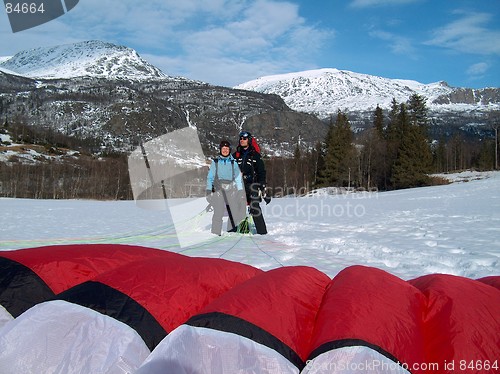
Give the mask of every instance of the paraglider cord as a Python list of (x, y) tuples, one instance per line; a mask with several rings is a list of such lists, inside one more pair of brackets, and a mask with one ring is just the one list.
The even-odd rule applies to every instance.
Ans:
[(230, 247), (217, 257), (221, 258), (231, 250), (242, 240), (243, 236), (239, 236), (241, 237)]
[(254, 244), (259, 250), (260, 251), (272, 259), (282, 267), (285, 267), (285, 265), (283, 264), (277, 259), (276, 258), (265, 251), (259, 246), (252, 236), (250, 236), (251, 239)]

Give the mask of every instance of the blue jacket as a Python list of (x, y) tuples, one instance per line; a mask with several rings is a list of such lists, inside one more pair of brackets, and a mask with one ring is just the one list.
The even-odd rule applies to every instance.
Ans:
[(227, 183), (233, 182), (234, 186), (239, 190), (243, 190), (243, 186), (240, 169), (237, 163), (234, 158), (230, 154), (227, 158), (220, 155), (212, 161), (207, 177), (207, 182), (206, 189), (211, 191), (213, 186), (217, 191), (217, 186), (214, 186), (217, 177), (218, 180), (222, 182)]

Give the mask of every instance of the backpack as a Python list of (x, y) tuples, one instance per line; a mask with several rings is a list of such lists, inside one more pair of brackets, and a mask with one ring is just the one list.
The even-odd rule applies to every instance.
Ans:
[(254, 149), (256, 152), (260, 154), (261, 152), (260, 148), (255, 138), (255, 137), (252, 136), (251, 139), (251, 145)]

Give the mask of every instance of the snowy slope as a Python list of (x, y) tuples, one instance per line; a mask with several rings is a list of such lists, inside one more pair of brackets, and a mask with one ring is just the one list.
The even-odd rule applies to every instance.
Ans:
[[(449, 176), (459, 182), (448, 185), (386, 192), (274, 199), (263, 209), (269, 232), (267, 236), (228, 234), (218, 237), (209, 234), (211, 214), (205, 212), (206, 202), (204, 198), (194, 201), (198, 209), (188, 212), (190, 217), (175, 229), (168, 211), (156, 211), (140, 209), (131, 201), (109, 201), (0, 199), (0, 251), (54, 244), (81, 243), (111, 243), (136, 244), (164, 249), (194, 256), (218, 257), (245, 263), (264, 269), (293, 265), (306, 265), (315, 267), (332, 277), (348, 265), (359, 264), (377, 267), (403, 278), (408, 279), (431, 273), (446, 273), (475, 278), (500, 274), (500, 172)], [(177, 235), (195, 240), (196, 244), (180, 248)], [(183, 203), (181, 198), (176, 203)]]
[(394, 97), (398, 103), (406, 102), (413, 93), (417, 93), (428, 99), (427, 103), (430, 109), (444, 111), (471, 111), (483, 108), (484, 110), (500, 109), (499, 101), (493, 103), (478, 97), (466, 100), (462, 103), (457, 100), (448, 99), (456, 93), (457, 89), (449, 86), (444, 82), (425, 84), (410, 80), (392, 79), (335, 69), (320, 69), (293, 73), (262, 77), (239, 85), (235, 88), (280, 95), (291, 108), (300, 111), (317, 114), (321, 117), (327, 117), (331, 113), (335, 113), (337, 109), (352, 111), (373, 111), (377, 105), (388, 110)]
[(0, 58), (0, 69), (32, 78), (70, 78), (84, 76), (89, 76), (101, 78), (117, 78), (134, 80), (152, 78), (161, 78), (166, 76), (160, 70), (145, 61), (133, 50), (129, 48), (99, 41), (87, 41), (79, 43), (63, 45), (52, 47), (42, 47), (20, 52), (9, 58)]

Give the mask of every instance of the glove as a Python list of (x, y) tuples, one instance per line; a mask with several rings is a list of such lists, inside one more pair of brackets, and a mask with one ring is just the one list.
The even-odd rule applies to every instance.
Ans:
[(265, 194), (264, 198), (263, 198), (266, 204), (266, 205), (270, 203), (271, 201), (271, 197), (266, 195)]
[(266, 187), (265, 183), (260, 185), (260, 190), (262, 198), (265, 201), (266, 205), (270, 203), (271, 199), (271, 197), (267, 196), (266, 189), (265, 191)]
[(213, 203), (212, 202), (212, 196), (213, 198), (212, 191), (210, 190), (206, 190), (206, 199), (209, 204)]

